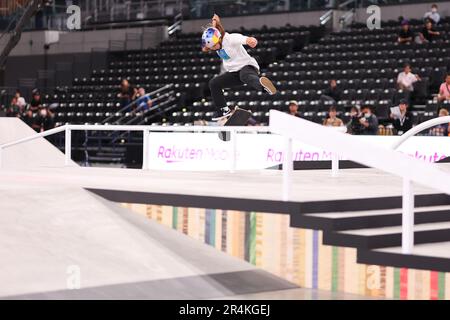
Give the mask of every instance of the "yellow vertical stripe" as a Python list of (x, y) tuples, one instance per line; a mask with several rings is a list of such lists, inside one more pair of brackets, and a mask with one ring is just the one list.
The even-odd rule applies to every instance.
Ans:
[(356, 262), (356, 253), (357, 255), (356, 249), (352, 248), (345, 248), (345, 264), (346, 266), (344, 275), (345, 279), (345, 287), (344, 291), (349, 293), (358, 294), (358, 278), (357, 276), (358, 272), (358, 268)]

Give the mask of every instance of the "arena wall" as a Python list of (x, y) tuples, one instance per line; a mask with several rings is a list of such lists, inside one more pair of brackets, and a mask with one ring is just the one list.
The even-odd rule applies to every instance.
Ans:
[(160, 223), (216, 248), (233, 256), (244, 260), (265, 270), (305, 288), (351, 293), (372, 297), (394, 299), (450, 299), (450, 273), (373, 265), (358, 264), (356, 261), (357, 249), (322, 245), (322, 231), (294, 228), (290, 227), (289, 215), (265, 213), (189, 208), (138, 204), (123, 204), (123, 206)]

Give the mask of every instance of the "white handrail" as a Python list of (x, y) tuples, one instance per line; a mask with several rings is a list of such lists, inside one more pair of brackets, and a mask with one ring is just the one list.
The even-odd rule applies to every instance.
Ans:
[(442, 116), (444, 117), (439, 117), (431, 119), (427, 121), (423, 122), (407, 131), (401, 136), (399, 138), (392, 146), (392, 149), (398, 149), (401, 144), (402, 144), (411, 137), (415, 135), (424, 130), (429, 129), (433, 127), (441, 124), (450, 123), (450, 116)]
[(270, 127), (272, 132), (301, 141), (307, 144), (339, 155), (359, 163), (405, 178), (437, 190), (450, 194), (450, 174), (446, 173), (435, 166), (419, 161), (399, 152), (381, 147), (381, 146), (361, 141), (358, 137), (342, 133), (306, 120), (289, 115), (275, 110), (270, 110)]
[(141, 125), (68, 125), (71, 130), (108, 131), (140, 131), (144, 130), (155, 131), (188, 132), (194, 131), (197, 132), (220, 132), (224, 131), (229, 132), (235, 131), (239, 132), (246, 132), (267, 133), (271, 132), (269, 127), (262, 127), (254, 126), (256, 127), (242, 126), (163, 126)]
[(43, 132), (37, 133), (33, 135), (10, 142), (0, 145), (0, 149), (5, 149), (15, 145), (20, 144), (40, 138), (52, 135), (66, 130), (67, 125), (66, 125), (58, 127)]
[[(148, 169), (148, 156), (145, 151), (149, 149), (149, 132), (230, 132), (232, 147), (232, 154), (230, 171), (234, 172), (236, 168), (236, 159), (237, 155), (236, 144), (237, 137), (236, 133), (240, 132), (259, 133), (271, 133), (270, 127), (248, 126), (173, 126), (133, 125), (110, 125), (106, 124), (86, 125), (75, 125), (68, 124), (13, 141), (0, 145), (0, 169), (2, 166), (2, 151), (10, 147), (40, 138), (48, 136), (65, 131), (65, 135), (70, 139), (65, 138), (65, 166), (71, 165), (71, 131), (143, 131), (143, 170)], [(339, 160), (334, 156), (332, 163), (332, 175), (336, 177), (339, 167)], [(331, 127), (332, 130), (346, 132), (346, 127)]]
[(224, 131), (229, 132), (235, 131), (240, 132), (270, 133), (270, 128), (266, 127), (256, 127), (234, 126), (228, 126), (224, 127), (220, 126), (215, 127), (203, 126), (182, 126), (178, 127), (174, 126), (162, 126), (140, 125), (73, 125), (67, 124), (62, 126), (55, 128), (23, 138), (0, 145), (0, 149), (5, 149), (10, 147), (40, 138), (52, 135), (64, 131), (68, 129), (76, 131), (141, 131), (145, 130), (158, 132), (159, 131), (184, 132), (189, 132), (193, 131), (198, 132), (200, 131), (205, 132), (220, 132)]
[[(403, 198), (402, 249), (404, 253), (411, 253), (414, 242), (413, 226), (414, 210), (414, 197), (411, 182), (415, 182), (450, 195), (450, 174), (441, 170), (436, 166), (424, 163), (401, 153), (362, 141), (356, 137), (331, 130), (329, 128), (271, 109), (269, 122), (272, 132), (280, 134), (287, 138), (299, 140), (307, 144), (333, 153), (351, 160), (403, 178)], [(283, 175), (284, 180), (288, 179), (288, 182), (283, 181), (283, 198), (289, 201), (289, 192), (291, 188), (290, 175), (290, 166), (282, 167), (287, 173)]]
[(162, 126), (140, 125), (72, 125), (68, 124), (46, 131), (0, 145), (0, 169), (2, 165), (3, 150), (19, 144), (48, 136), (65, 131), (66, 138), (65, 141), (65, 166), (71, 165), (71, 131), (143, 131), (143, 165), (142, 169), (148, 169), (148, 153), (150, 140), (149, 137), (150, 132), (230, 132), (232, 138), (232, 142), (233, 155), (231, 159), (230, 171), (234, 173), (236, 166), (236, 161), (237, 153), (236, 148), (237, 132), (264, 133), (270, 133), (270, 128), (266, 127), (230, 126), (219, 126), (215, 127), (205, 126)]

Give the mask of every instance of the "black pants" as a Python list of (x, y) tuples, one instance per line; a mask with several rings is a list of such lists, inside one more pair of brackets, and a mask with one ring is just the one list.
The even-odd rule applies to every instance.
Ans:
[(217, 108), (223, 108), (227, 106), (225, 98), (224, 99), (223, 89), (237, 87), (246, 84), (255, 89), (260, 90), (262, 89), (259, 79), (258, 71), (255, 67), (247, 65), (239, 71), (235, 72), (227, 72), (220, 75), (216, 76), (209, 81), (209, 85), (212, 97), (214, 104)]

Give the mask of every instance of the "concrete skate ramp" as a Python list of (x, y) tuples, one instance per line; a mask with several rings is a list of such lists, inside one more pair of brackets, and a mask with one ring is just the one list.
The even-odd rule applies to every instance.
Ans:
[[(0, 299), (195, 299), (216, 298), (296, 288), (293, 284), (265, 272), (244, 261), (232, 257), (198, 241), (92, 194), (78, 187), (47, 185), (40, 183), (25, 183), (19, 179), (15, 182), (0, 182), (0, 255), (2, 259), (0, 266)], [(69, 290), (79, 281), (81, 288), (77, 290)]]
[[(16, 168), (39, 167), (60, 167), (64, 165), (64, 154), (44, 138), (40, 138), (25, 143), (10, 147), (3, 151), (3, 168)], [(12, 118), (0, 117), (0, 144), (2, 144), (10, 142), (36, 134), (36, 132), (18, 118)], [(73, 161), (72, 165), (77, 166)], [(65, 133), (58, 133), (63, 135)]]

